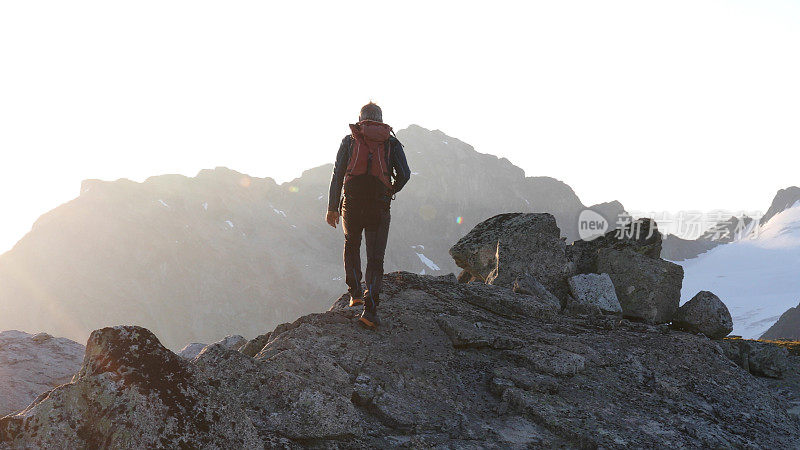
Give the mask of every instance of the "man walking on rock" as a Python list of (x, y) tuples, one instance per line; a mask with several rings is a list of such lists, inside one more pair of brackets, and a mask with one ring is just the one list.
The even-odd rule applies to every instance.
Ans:
[[(410, 178), (410, 172), (401, 143), (393, 136), (392, 127), (383, 123), (381, 107), (371, 102), (361, 108), (358, 123), (349, 125), (352, 133), (344, 137), (339, 148), (330, 185), (326, 222), (335, 229), (341, 215), (345, 238), (344, 251), (345, 280), (351, 297), (350, 306), (364, 304), (364, 310), (358, 322), (373, 330), (379, 325), (377, 310), (381, 288), (384, 258), (390, 222), (390, 203), (395, 194), (400, 191)], [(365, 289), (362, 291), (360, 254), (362, 231), (366, 241), (367, 267), (364, 275)]]

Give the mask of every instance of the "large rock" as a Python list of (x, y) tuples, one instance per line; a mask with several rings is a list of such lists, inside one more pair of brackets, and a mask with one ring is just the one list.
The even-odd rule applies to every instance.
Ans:
[(701, 333), (713, 339), (720, 339), (730, 334), (733, 329), (733, 323), (730, 313), (724, 303), (715, 295), (708, 291), (701, 291), (678, 309), (673, 320), (673, 324), (676, 328), (695, 333)]
[(361, 308), (348, 308), (345, 294), (326, 313), (308, 315), (272, 330), (267, 343), (254, 358), (214, 343), (189, 362), (166, 351), (147, 330), (132, 328), (99, 330), (93, 337), (80, 378), (44, 396), (24, 414), (0, 419), (0, 447), (117, 448), (273, 448), (277, 447), (358, 448), (796, 448), (800, 425), (790, 417), (773, 388), (730, 363), (714, 340), (604, 316), (567, 316), (557, 313), (557, 307), (507, 288), (476, 283), (454, 283), (452, 278), (396, 273), (385, 275), (381, 327), (373, 332), (355, 324)]
[(671, 322), (679, 305), (683, 276), (683, 268), (676, 264), (647, 256), (629, 249), (620, 251), (604, 247), (597, 252), (597, 269), (601, 272), (609, 275), (614, 285), (624, 316), (655, 324)]
[(247, 415), (233, 401), (220, 399), (211, 386), (195, 375), (195, 370), (185, 360), (163, 347), (151, 332), (141, 327), (127, 326), (96, 330), (89, 338), (82, 367), (72, 382), (40, 395), (32, 405), (19, 414), (0, 419), (0, 442), (11, 447), (62, 448), (138, 448), (171, 447), (199, 448), (222, 447), (255, 448), (263, 445)]
[(582, 274), (571, 277), (568, 282), (573, 299), (577, 304), (595, 307), (604, 313), (621, 314), (622, 310), (620, 303), (617, 297), (613, 283), (607, 273), (601, 274)]
[(771, 343), (752, 340), (736, 339), (726, 339), (721, 344), (726, 355), (739, 366), (753, 374), (753, 375), (772, 378), (782, 378), (789, 368), (789, 357), (787, 349)]
[(532, 275), (557, 297), (563, 298), (566, 293), (565, 275), (567, 268), (565, 245), (554, 217), (545, 213), (508, 213), (492, 217), (478, 224), (449, 250), (458, 266), (468, 271), (473, 278), (493, 285), (511, 287), (517, 278), (526, 274)]
[(85, 346), (64, 338), (57, 338), (44, 333), (33, 335), (18, 331), (2, 331), (0, 335), (0, 417), (27, 407), (40, 393), (70, 381), (72, 377), (80, 369)]
[(761, 337), (761, 339), (782, 340), (791, 340), (796, 341), (800, 340), (800, 304), (796, 307), (790, 308), (781, 315), (777, 322), (770, 327)]
[(580, 274), (601, 272), (597, 266), (597, 258), (599, 249), (630, 250), (648, 257), (658, 259), (662, 249), (662, 236), (655, 221), (649, 218), (644, 218), (623, 224), (617, 229), (609, 231), (604, 235), (589, 241), (577, 240), (567, 247), (567, 255), (574, 273)]

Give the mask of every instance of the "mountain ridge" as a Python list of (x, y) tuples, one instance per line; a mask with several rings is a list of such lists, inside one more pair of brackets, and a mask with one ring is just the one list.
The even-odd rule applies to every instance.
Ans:
[[(329, 228), (323, 221), (330, 179), (330, 164), (304, 170), (300, 177), (280, 184), (270, 177), (258, 178), (224, 167), (200, 170), (195, 177), (171, 174), (152, 176), (141, 182), (124, 179), (113, 181), (83, 180), (78, 197), (42, 215), (18, 243), (0, 257), (0, 304), (6, 305), (0, 317), (0, 328), (43, 330), (81, 341), (91, 330), (107, 325), (132, 321), (153, 329), (170, 348), (179, 349), (189, 342), (214, 342), (226, 336), (231, 323), (240, 323), (243, 334), (251, 337), (263, 328), (253, 324), (254, 318), (274, 325), (326, 307), (319, 299), (332, 297), (343, 286), (341, 263), (342, 231)], [(497, 213), (509, 211), (544, 211), (553, 213), (567, 240), (577, 239), (577, 217), (585, 207), (569, 185), (549, 177), (530, 177), (506, 159), (475, 151), (473, 147), (447, 135), (415, 126), (397, 131), (415, 175), (391, 207), (393, 218), (385, 269), (440, 274), (458, 270), (448, 255), (449, 247), (476, 223)], [(624, 210), (618, 201), (595, 205), (612, 222)]]

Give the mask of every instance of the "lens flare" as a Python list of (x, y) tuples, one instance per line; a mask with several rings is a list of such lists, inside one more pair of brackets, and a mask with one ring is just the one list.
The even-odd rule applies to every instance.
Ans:
[(463, 222), (463, 218), (462, 216), (458, 216), (455, 220), (457, 224), (461, 224)]

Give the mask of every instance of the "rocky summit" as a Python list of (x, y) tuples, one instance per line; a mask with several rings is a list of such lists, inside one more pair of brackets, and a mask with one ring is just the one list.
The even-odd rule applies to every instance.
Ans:
[(701, 292), (696, 300), (676, 312), (682, 272), (659, 258), (660, 233), (643, 240), (610, 239), (566, 246), (551, 214), (502, 214), (479, 224), (450, 251), (464, 271), (460, 277), (395, 272), (385, 275), (380, 307), (382, 325), (375, 331), (358, 326), (359, 307), (349, 307), (349, 295), (338, 297), (327, 312), (307, 315), (263, 333), (247, 342), (235, 335), (209, 345), (193, 344), (176, 356), (147, 328), (124, 326), (95, 330), (89, 338), (82, 366), (71, 382), (39, 395), (28, 408), (0, 419), (0, 447), (137, 448), (397, 448), (799, 448), (800, 436), (800, 375), (797, 356), (772, 343), (721, 338), (731, 330), (724, 302), (709, 292)]
[(796, 448), (800, 443), (800, 422), (787, 412), (781, 392), (733, 363), (716, 341), (697, 335), (605, 315), (561, 314), (558, 306), (502, 286), (457, 282), (454, 276), (437, 277), (399, 272), (385, 275), (386, 293), (380, 306), (384, 325), (374, 332), (355, 325), (360, 308), (349, 308), (344, 295), (327, 312), (305, 316), (259, 337), (262, 347), (253, 357), (220, 344), (209, 345), (191, 361), (180, 357), (163, 347), (152, 333), (140, 327), (104, 328), (91, 334), (82, 368), (72, 382), (41, 395), (28, 409), (0, 420), (0, 440), (2, 447), (122, 447), (351, 448), (374, 447), (503, 448), (546, 447), (577, 448)]

